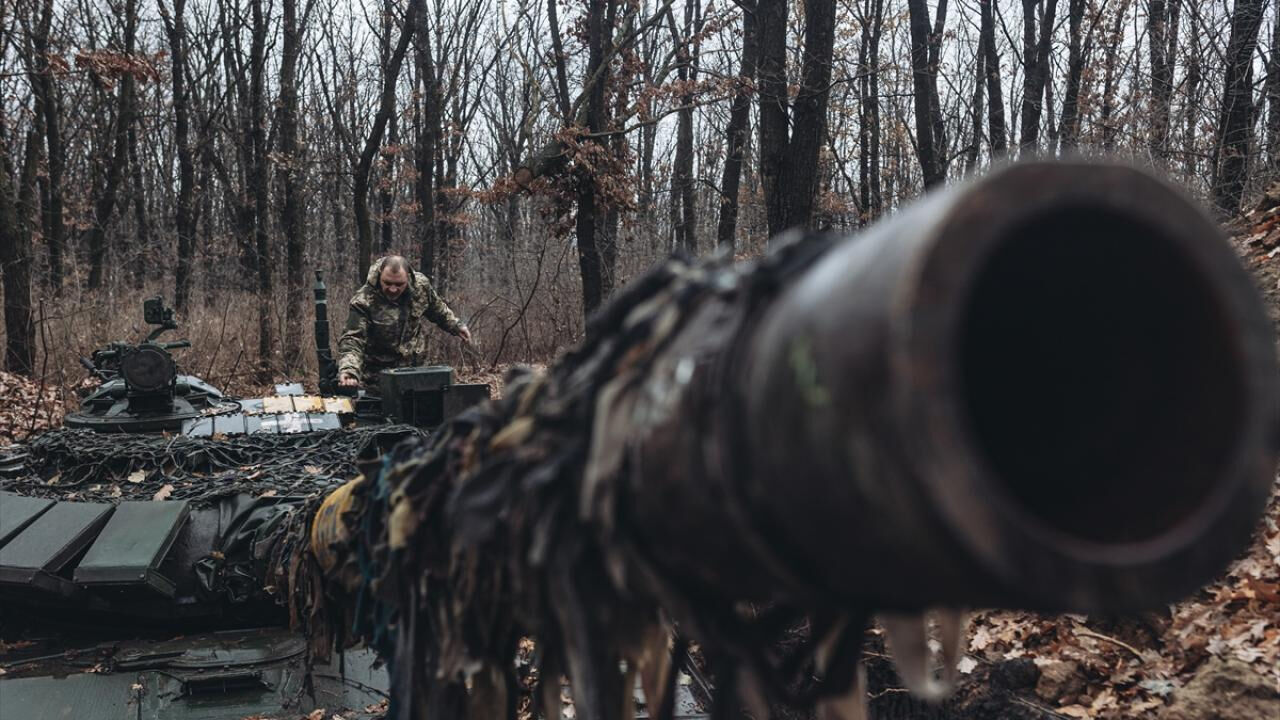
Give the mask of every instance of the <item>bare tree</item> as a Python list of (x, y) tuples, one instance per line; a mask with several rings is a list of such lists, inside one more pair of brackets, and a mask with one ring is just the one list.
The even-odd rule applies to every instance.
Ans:
[(1119, 6), (1115, 8), (1106, 39), (1106, 51), (1104, 61), (1104, 78), (1099, 123), (1102, 132), (1101, 149), (1108, 154), (1114, 151), (1117, 128), (1113, 120), (1116, 109), (1116, 96), (1120, 79), (1118, 70), (1121, 54), (1124, 48), (1122, 42), (1122, 28), (1129, 9), (1129, 0), (1122, 0)]
[[(126, 67), (119, 71), (118, 98), (112, 133), (113, 140), (110, 158), (106, 160), (107, 169), (104, 184), (95, 202), (93, 224), (88, 234), (89, 269), (87, 282), (89, 289), (101, 288), (106, 254), (106, 235), (112, 212), (116, 204), (116, 196), (128, 160), (129, 146), (129, 132), (134, 121), (134, 108), (135, 80), (133, 72)], [(127, 59), (133, 55), (137, 24), (137, 0), (126, 0), (124, 4), (124, 44), (123, 51)]]
[[(924, 184), (927, 189), (945, 182), (947, 161), (945, 133), (938, 118), (937, 66), (934, 61), (937, 53), (934, 49), (936, 43), (941, 43), (940, 32), (930, 31), (928, 6), (925, 0), (908, 0), (909, 20), (911, 36), (911, 59), (914, 99), (917, 155), (924, 174)], [(941, 27), (944, 23), (947, 4), (945, 0), (940, 0), (937, 9), (937, 27)]]
[(434, 188), (441, 129), (441, 95), (433, 53), (430, 25), (427, 12), (418, 13), (415, 31), (415, 62), (418, 87), (421, 98), (418, 114), (419, 122), (415, 152), (418, 178), (414, 188), (418, 207), (417, 218), (418, 224), (417, 231), (421, 271), (430, 276), (434, 275), (436, 252), (436, 197)]
[(180, 312), (186, 312), (188, 305), (196, 235), (197, 211), (195, 200), (195, 166), (190, 134), (190, 100), (186, 82), (187, 44), (185, 13), (186, 0), (173, 0), (173, 7), (170, 11), (163, 0), (158, 0), (157, 4), (163, 21), (168, 42), (171, 66), (172, 102), (174, 121), (174, 139), (178, 161), (178, 194), (175, 216), (175, 229), (177, 237), (177, 253), (174, 277), (174, 306)]
[(1197, 122), (1203, 76), (1203, 64), (1204, 50), (1201, 36), (1199, 16), (1196, 6), (1192, 4), (1190, 9), (1191, 17), (1190, 46), (1187, 51), (1187, 67), (1184, 85), (1186, 89), (1182, 122), (1183, 140), (1184, 172), (1188, 178), (1197, 176), (1199, 164), (1196, 150), (1198, 133)]
[(677, 112), (676, 151), (672, 176), (671, 213), (677, 248), (690, 255), (697, 255), (697, 245), (695, 233), (696, 221), (696, 204), (693, 173), (693, 115), (695, 96), (693, 87), (697, 76), (697, 43), (694, 37), (702, 30), (701, 7), (700, 0), (685, 0), (683, 33), (677, 28), (674, 13), (668, 13), (669, 27), (677, 55), (677, 77), (683, 88), (680, 97), (680, 108)]
[(1263, 0), (1239, 0), (1235, 5), (1225, 60), (1224, 89), (1221, 102), (1213, 161), (1213, 178), (1211, 187), (1214, 204), (1224, 215), (1234, 214), (1240, 208), (1248, 165), (1254, 104), (1252, 92), (1253, 78), (1253, 66), (1252, 59), (1262, 21)]
[[(1020, 149), (1023, 154), (1039, 152), (1039, 138), (1045, 98), (1045, 90), (1049, 79), (1051, 43), (1057, 0), (1023, 0), (1023, 53), (1024, 77), (1020, 132)], [(1037, 7), (1042, 9), (1038, 39), (1036, 31)]]
[(1148, 25), (1147, 29), (1150, 53), (1152, 93), (1151, 122), (1151, 145), (1153, 158), (1159, 166), (1166, 165), (1168, 157), (1168, 139), (1171, 116), (1171, 106), (1174, 70), (1181, 8), (1181, 0), (1172, 0), (1166, 4), (1165, 0), (1151, 0), (1148, 4)]
[(1069, 0), (1068, 13), (1068, 28), (1069, 42), (1066, 86), (1063, 96), (1061, 122), (1061, 145), (1065, 151), (1074, 151), (1079, 144), (1080, 128), (1079, 103), (1083, 71), (1091, 50), (1092, 40), (1092, 26), (1090, 27), (1088, 40), (1083, 37), (1083, 23), (1087, 0)]
[[(354, 185), (354, 210), (357, 228), (357, 251), (354, 276), (357, 282), (362, 282), (366, 271), (370, 264), (372, 252), (372, 232), (368, 202), (369, 183), (373, 160), (381, 145), (383, 134), (396, 105), (396, 85), (403, 60), (414, 33), (417, 14), (421, 11), (422, 0), (410, 0), (406, 10), (399, 39), (382, 74), (382, 89), (378, 106), (373, 121), (356, 166)], [(389, 5), (385, 12), (390, 12)]]
[(41, 203), (43, 210), (42, 222), (44, 238), (48, 253), (48, 284), (56, 291), (61, 288), (63, 277), (63, 258), (65, 243), (63, 180), (65, 165), (65, 149), (62, 133), (60, 94), (54, 80), (53, 56), (50, 52), (50, 33), (54, 11), (54, 0), (44, 0), (40, 5), (40, 14), (33, 24), (27, 19), (26, 30), (27, 40), (24, 55), (35, 101), (35, 114), (44, 139), (47, 177)]
[(307, 2), (300, 19), (297, 0), (283, 0), (283, 41), (280, 76), (280, 166), (283, 199), (280, 210), (286, 245), (286, 292), (284, 348), (284, 359), (287, 369), (300, 367), (302, 356), (302, 329), (305, 325), (304, 305), (306, 286), (303, 266), (307, 240), (306, 212), (303, 197), (304, 174), (299, 139), (298, 64), (301, 56), (302, 40), (314, 2)]
[[(34, 131), (28, 134), (23, 164), (16, 196), (11, 181), (14, 170), (6, 153), (0, 165), (0, 280), (4, 288), (5, 368), (11, 372), (30, 375), (34, 369), (33, 356), (34, 333), (31, 310), (31, 237), (30, 226), (39, 140)], [(4, 141), (3, 123), (0, 123), (0, 142)]]
[[(587, 167), (579, 166), (576, 179), (578, 185), (576, 217), (575, 221), (580, 271), (582, 280), (584, 314), (590, 316), (613, 290), (613, 268), (605, 264), (610, 252), (602, 246), (611, 241), (607, 226), (607, 201), (602, 195), (599, 176)], [(615, 0), (588, 0), (586, 31), (588, 58), (584, 73), (586, 130), (579, 152), (598, 163), (608, 152), (597, 138), (607, 129), (609, 109), (607, 103), (608, 68), (605, 56), (612, 41)]]
[(741, 3), (743, 35), (740, 68), (737, 76), (729, 121), (725, 131), (727, 146), (727, 152), (722, 171), (720, 194), (719, 217), (717, 227), (717, 245), (732, 252), (736, 243), (741, 187), (741, 178), (746, 147), (750, 136), (749, 129), (752, 89), (756, 74), (759, 46), (756, 2), (745, 0)]
[(1273, 172), (1280, 171), (1280, 2), (1274, 4), (1275, 12), (1273, 19), (1271, 41), (1267, 62), (1264, 94), (1267, 105), (1267, 114), (1265, 144), (1269, 167)]
[(810, 225), (818, 184), (818, 174), (814, 171), (825, 134), (834, 44), (835, 0), (805, 0), (804, 21), (804, 43), (799, 72), (800, 82), (794, 101), (790, 100), (786, 66), (787, 0), (759, 0), (757, 6), (761, 55), (758, 68), (760, 108), (760, 172), (763, 182), (769, 233), (774, 236), (791, 227)]
[(980, 10), (980, 37), (985, 57), (984, 62), (987, 81), (988, 135), (992, 157), (1002, 157), (1007, 151), (1008, 134), (1005, 118), (1000, 57), (996, 43), (992, 0), (979, 0)]
[(880, 156), (881, 140), (879, 84), (880, 46), (884, 25), (884, 11), (883, 0), (863, 0), (859, 19), (861, 27), (858, 68), (860, 101), (859, 144), (859, 194), (863, 222), (880, 215), (883, 204), (881, 184), (881, 160)]

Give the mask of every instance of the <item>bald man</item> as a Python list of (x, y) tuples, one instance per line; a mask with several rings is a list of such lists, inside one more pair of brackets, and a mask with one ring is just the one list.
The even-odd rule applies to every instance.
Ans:
[(429, 320), (447, 332), (471, 343), (471, 333), (435, 291), (426, 275), (413, 270), (402, 256), (386, 256), (370, 266), (367, 281), (351, 299), (346, 327), (338, 343), (339, 357), (338, 364), (340, 385), (350, 387), (376, 381), (379, 372), (384, 369), (424, 365), (426, 340), (423, 320)]

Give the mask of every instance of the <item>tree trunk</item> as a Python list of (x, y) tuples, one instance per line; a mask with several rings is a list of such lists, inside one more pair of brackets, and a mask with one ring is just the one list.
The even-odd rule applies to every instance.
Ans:
[(786, 66), (788, 13), (786, 0), (757, 0), (757, 14), (760, 44), (760, 53), (758, 69), (760, 174), (763, 186), (769, 235), (773, 236), (789, 228), (791, 219), (784, 216), (785, 203), (781, 200), (786, 187), (782, 183), (783, 168), (789, 144), (788, 125), (789, 92)]
[[(926, 189), (939, 185), (945, 181), (945, 139), (937, 135), (939, 123), (935, 122), (934, 110), (938, 105), (936, 83), (936, 66), (931, 64), (933, 34), (930, 28), (927, 0), (908, 0), (909, 19), (911, 42), (911, 54), (917, 154), (924, 177), (924, 185)], [(944, 0), (939, 5), (939, 15), (945, 10), (946, 4)]]
[(868, 149), (868, 197), (864, 206), (868, 220), (878, 217), (883, 209), (883, 194), (881, 178), (881, 112), (879, 94), (879, 75), (880, 45), (883, 34), (883, 0), (867, 0), (866, 9), (872, 20), (869, 40), (867, 85), (862, 106), (867, 115)]
[(185, 75), (187, 59), (185, 13), (186, 0), (175, 0), (170, 14), (164, 2), (158, 2), (167, 37), (171, 63), (172, 101), (175, 123), (175, 141), (179, 170), (178, 178), (179, 184), (175, 215), (175, 232), (177, 236), (177, 255), (175, 269), (174, 307), (180, 313), (185, 313), (188, 307), (196, 234), (195, 175), (194, 153), (190, 142), (189, 116), (190, 106)]
[(374, 122), (357, 163), (354, 185), (354, 211), (358, 235), (357, 253), (354, 275), (357, 284), (364, 282), (367, 269), (371, 263), (372, 247), (372, 232), (368, 202), (369, 182), (373, 159), (377, 153), (388, 121), (395, 108), (396, 84), (402, 62), (415, 31), (417, 14), (421, 9), (421, 0), (410, 0), (406, 11), (401, 35), (383, 75), (380, 102), (374, 118)]
[(1227, 47), (1224, 86), (1216, 138), (1212, 192), (1215, 207), (1224, 215), (1230, 216), (1239, 211), (1245, 184), (1252, 133), (1253, 104), (1252, 89), (1253, 78), (1252, 61), (1261, 24), (1263, 0), (1237, 0), (1232, 18), (1230, 38)]
[(752, 87), (755, 76), (758, 51), (757, 10), (754, 2), (743, 2), (742, 6), (743, 32), (742, 58), (726, 133), (727, 152), (722, 174), (720, 207), (717, 229), (717, 246), (731, 254), (736, 245), (736, 231), (740, 202), (740, 183), (746, 145), (749, 138), (749, 127)]
[(142, 290), (144, 281), (153, 264), (152, 251), (151, 223), (146, 200), (147, 195), (141, 155), (138, 148), (137, 122), (129, 128), (128, 137), (130, 166), (132, 170), (132, 194), (136, 243), (136, 251), (131, 259), (133, 270), (133, 285), (135, 290)]
[(1106, 55), (1104, 69), (1103, 92), (1099, 123), (1102, 129), (1102, 150), (1108, 154), (1114, 150), (1115, 137), (1118, 129), (1114, 126), (1113, 117), (1115, 110), (1115, 98), (1118, 84), (1117, 69), (1122, 32), (1123, 22), (1127, 13), (1129, 4), (1128, 0), (1123, 0), (1115, 11), (1114, 19), (1106, 43)]
[[(392, 218), (393, 205), (392, 184), (394, 177), (396, 155), (389, 152), (380, 152), (378, 161), (379, 175), (377, 182), (380, 209), (377, 221), (380, 234), (379, 250), (381, 255), (389, 254), (394, 241)], [(381, 42), (381, 64), (384, 74), (390, 59), (392, 36), (394, 28), (391, 12), (383, 12), (383, 36)], [(397, 113), (393, 110), (388, 119), (388, 144), (393, 147), (399, 145), (399, 131)], [(411, 36), (412, 28), (406, 24), (403, 33)]]
[(971, 140), (966, 155), (965, 174), (969, 176), (976, 168), (981, 146), (983, 131), (983, 116), (982, 109), (984, 97), (984, 88), (986, 80), (985, 63), (985, 49), (982, 41), (981, 36), (975, 53), (974, 62), (975, 66), (974, 87), (971, 98)]
[(933, 130), (933, 139), (941, 167), (942, 174), (945, 179), (950, 161), (950, 148), (946, 133), (945, 121), (942, 114), (940, 97), (936, 87), (941, 65), (941, 45), (944, 36), (948, 5), (947, 0), (938, 0), (933, 28), (929, 38), (929, 73), (932, 79), (930, 86), (930, 118)]
[(4, 288), (5, 367), (8, 371), (30, 376), (34, 368), (33, 356), (34, 334), (31, 312), (31, 234), (30, 221), (40, 140), (34, 131), (28, 135), (22, 171), (20, 176), (18, 198), (14, 193), (10, 180), (12, 169), (7, 158), (0, 164), (0, 280)]
[(286, 242), (286, 295), (284, 347), (285, 367), (290, 370), (302, 367), (303, 348), (302, 333), (307, 315), (304, 308), (306, 286), (303, 266), (306, 246), (306, 215), (303, 197), (304, 172), (298, 137), (298, 95), (297, 68), (302, 46), (305, 19), (300, 21), (298, 15), (297, 0), (283, 0), (283, 41), (280, 76), (280, 145), (283, 198), (281, 220)]
[(435, 191), (433, 187), (439, 152), (441, 95), (437, 79), (432, 49), (428, 13), (422, 12), (417, 15), (415, 30), (415, 59), (418, 81), (421, 85), (422, 96), (416, 147), (416, 168), (418, 176), (415, 186), (415, 195), (418, 209), (416, 218), (421, 272), (433, 277), (436, 249)]
[(680, 98), (681, 107), (677, 112), (677, 127), (675, 156), (673, 165), (671, 207), (672, 221), (676, 249), (690, 256), (697, 255), (695, 231), (696, 223), (694, 201), (693, 172), (693, 104), (695, 100), (691, 86), (696, 80), (696, 51), (694, 34), (698, 32), (700, 23), (698, 7), (698, 0), (685, 0), (683, 35), (677, 28), (673, 14), (668, 14), (671, 36), (676, 49), (678, 79), (683, 88)]
[[(607, 209), (600, 195), (596, 174), (580, 169), (577, 174), (577, 211), (575, 227), (582, 286), (584, 316), (589, 318), (612, 290), (612, 274), (605, 266), (605, 259), (601, 251), (605, 241), (605, 224)], [(607, 23), (612, 16), (610, 10), (613, 0), (589, 0), (586, 22), (588, 57), (584, 78), (590, 79), (602, 74), (588, 89), (586, 109), (587, 133), (593, 136), (606, 128), (608, 78), (603, 76), (607, 71), (604, 67), (604, 56), (611, 29)], [(590, 137), (583, 140), (583, 151), (591, 157), (602, 156), (606, 151), (598, 140)]]
[[(380, 250), (382, 254), (390, 253), (394, 245), (394, 185), (398, 151), (381, 153), (380, 176), (378, 182), (380, 210), (379, 220), (380, 236)], [(397, 114), (393, 112), (388, 122), (388, 141), (391, 146), (396, 147), (400, 142)]]
[(992, 158), (996, 159), (1004, 156), (1007, 152), (1008, 132), (1005, 119), (1000, 58), (996, 45), (992, 4), (993, 0), (979, 0), (980, 10), (980, 35), (985, 58), (986, 77), (987, 81), (988, 135)]
[(1188, 178), (1196, 178), (1199, 170), (1197, 140), (1200, 134), (1197, 130), (1197, 117), (1201, 102), (1200, 94), (1203, 75), (1203, 47), (1198, 18), (1198, 13), (1193, 12), (1190, 36), (1191, 44), (1188, 54), (1185, 83), (1186, 89), (1186, 99), (1184, 105), (1183, 125), (1184, 171)]
[(1174, 62), (1181, 2), (1177, 0), (1172, 0), (1166, 5), (1165, 0), (1150, 0), (1148, 7), (1148, 36), (1151, 68), (1152, 96), (1151, 119), (1151, 151), (1154, 162), (1159, 167), (1166, 167), (1168, 158), (1168, 142), (1173, 84)]
[(1062, 113), (1060, 124), (1062, 149), (1069, 153), (1077, 148), (1079, 141), (1079, 100), (1083, 70), (1088, 57), (1088, 48), (1084, 43), (1082, 36), (1082, 23), (1087, 0), (1069, 0), (1068, 13), (1069, 41), (1067, 79), (1063, 97)]
[[(1057, 0), (1023, 0), (1023, 26), (1024, 78), (1020, 130), (1020, 152), (1025, 155), (1039, 153), (1039, 136), (1044, 104), (1045, 89), (1050, 69), (1051, 40)], [(1040, 22), (1039, 39), (1036, 34), (1036, 6), (1043, 4), (1043, 16)]]
[[(116, 204), (116, 197), (128, 158), (129, 147), (128, 140), (134, 112), (134, 78), (131, 72), (124, 72), (120, 80), (115, 124), (113, 130), (113, 144), (112, 155), (107, 165), (107, 173), (102, 191), (95, 203), (94, 220), (88, 236), (89, 266), (87, 285), (90, 290), (96, 290), (102, 286), (106, 253), (106, 231)], [(137, 17), (136, 0), (126, 0), (124, 8), (124, 51), (128, 56), (133, 54)]]
[(556, 77), (556, 99), (562, 122), (567, 124), (575, 121), (571, 116), (571, 105), (567, 79), (567, 56), (563, 49), (558, 11), (557, 0), (547, 0), (548, 21), (553, 53), (553, 61)]
[(760, 164), (770, 236), (774, 236), (792, 227), (810, 226), (819, 182), (818, 160), (821, 147), (826, 141), (826, 116), (829, 97), (834, 40), (835, 0), (805, 0), (805, 23), (800, 82), (794, 102), (790, 103), (786, 66), (787, 0), (761, 0), (758, 4), (760, 45), (759, 83), (760, 99)]
[(30, 66), (31, 83), (36, 107), (45, 134), (47, 171), (47, 202), (42, 202), (44, 235), (48, 253), (48, 283), (56, 295), (60, 293), (64, 275), (63, 260), (65, 249), (65, 234), (63, 206), (63, 179), (65, 164), (65, 148), (61, 132), (61, 112), (59, 94), (53, 78), (53, 69), (49, 61), (49, 38), (54, 8), (53, 0), (43, 0), (37, 29), (32, 38)]
[(273, 374), (272, 362), (275, 346), (274, 320), (276, 309), (274, 293), (274, 263), (269, 238), (268, 153), (266, 137), (265, 65), (266, 41), (268, 25), (263, 13), (262, 0), (251, 0), (252, 28), (250, 59), (250, 103), (252, 158), (248, 179), (252, 192), (252, 208), (257, 276), (259, 335), (259, 380), (268, 382)]
[(1280, 170), (1280, 3), (1275, 3), (1275, 17), (1273, 23), (1270, 52), (1268, 58), (1264, 91), (1267, 103), (1266, 146), (1269, 168), (1273, 174)]

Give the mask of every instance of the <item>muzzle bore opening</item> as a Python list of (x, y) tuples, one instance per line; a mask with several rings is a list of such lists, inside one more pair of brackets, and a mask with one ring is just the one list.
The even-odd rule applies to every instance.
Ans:
[(1029, 519), (1079, 540), (1095, 543), (1125, 543), (1153, 539), (1191, 517), (1224, 474), (1242, 430), (1247, 405), (1243, 349), (1219, 288), (1179, 243), (1157, 229), (1117, 212), (1092, 208), (1065, 208), (1038, 216), (1006, 234), (981, 268), (961, 316), (959, 367), (961, 402), (976, 449), (998, 488)]

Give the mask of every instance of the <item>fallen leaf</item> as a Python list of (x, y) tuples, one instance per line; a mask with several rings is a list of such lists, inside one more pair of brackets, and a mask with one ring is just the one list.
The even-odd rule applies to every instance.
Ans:
[(174, 486), (170, 484), (166, 484), (156, 492), (152, 498), (153, 501), (163, 501), (170, 497), (174, 489)]
[(970, 643), (970, 650), (975, 651), (980, 651), (984, 650), (991, 644), (994, 639), (987, 627), (981, 625), (974, 633)]
[(1139, 682), (1139, 687), (1148, 692), (1159, 697), (1166, 697), (1173, 693), (1176, 687), (1172, 681), (1160, 679), (1150, 679)]
[(147, 474), (146, 470), (136, 470), (127, 476), (127, 481), (131, 483), (139, 483), (146, 479)]
[(1057, 712), (1061, 714), (1073, 717), (1085, 719), (1092, 717), (1089, 709), (1077, 704), (1073, 704), (1064, 707), (1058, 708)]

